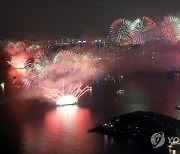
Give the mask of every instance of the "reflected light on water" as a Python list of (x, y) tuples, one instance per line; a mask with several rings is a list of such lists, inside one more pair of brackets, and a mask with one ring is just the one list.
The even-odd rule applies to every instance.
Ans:
[(93, 127), (96, 122), (93, 120), (94, 121), (92, 124), (92, 116), (90, 110), (85, 108), (82, 108), (76, 105), (71, 105), (69, 106), (64, 106), (58, 107), (45, 113), (43, 117), (43, 121), (40, 123), (38, 123), (38, 126), (30, 124), (31, 125), (27, 124), (24, 129), (23, 138), (23, 143), (25, 146), (25, 151), (32, 149), (34, 149), (34, 152), (39, 153), (37, 152), (62, 153), (72, 153), (73, 150), (75, 154), (76, 153), (79, 153), (80, 147), (82, 153), (86, 153), (88, 148), (91, 152), (97, 150), (98, 146), (97, 147), (98, 142), (102, 143), (97, 140), (101, 140), (100, 136), (90, 133), (88, 133), (88, 130)]
[(56, 134), (57, 132), (57, 135), (61, 127), (65, 127), (66, 130), (70, 128), (68, 127), (72, 127), (76, 121), (75, 120), (76, 114), (77, 116), (78, 106), (76, 105), (69, 105), (71, 106), (67, 106), (57, 107), (57, 109), (50, 112), (46, 114), (45, 119), (45, 124), (48, 132), (51, 133)]
[[(17, 145), (22, 153), (71, 153), (75, 154), (84, 153), (93, 153), (99, 150), (99, 153), (104, 153), (108, 150), (122, 151), (122, 145), (120, 148), (118, 140), (110, 138), (105, 135), (91, 133), (87, 133), (89, 129), (93, 128), (95, 124), (100, 123), (100, 122), (113, 116), (137, 110), (144, 110), (156, 112), (169, 115), (175, 117), (179, 117), (179, 111), (175, 110), (174, 107), (179, 104), (180, 96), (179, 92), (180, 90), (180, 85), (179, 81), (170, 81), (166, 79), (156, 80), (158, 79), (152, 79), (145, 82), (146, 79), (134, 79), (124, 80), (122, 85), (118, 85), (116, 90), (108, 86), (106, 92), (104, 86), (98, 83), (98, 87), (94, 87), (90, 91), (90, 96), (91, 100), (90, 105), (86, 102), (82, 105), (87, 108), (78, 107), (78, 105), (64, 106), (53, 108), (40, 107), (36, 108), (36, 102), (33, 102), (35, 107), (30, 106), (33, 105), (27, 101), (14, 100), (6, 105), (7, 110), (2, 115), (4, 121), (7, 121), (7, 125), (4, 129), (10, 128), (14, 131), (15, 139), (19, 137), (18, 141), (22, 143), (22, 144)], [(25, 96), (30, 93), (26, 93), (20, 80), (21, 75), (23, 74), (25, 70), (7, 69), (7, 79), (2, 80), (5, 84), (5, 92), (9, 95), (16, 95), (23, 90)], [(124, 96), (120, 96), (119, 102), (114, 102), (116, 95), (116, 91), (121, 88), (125, 89), (126, 93)], [(13, 142), (12, 145), (15, 145), (12, 139), (12, 135), (7, 139)], [(1, 136), (5, 141), (7, 137)], [(11, 121), (12, 126), (8, 127)], [(85, 95), (84, 100), (88, 100)], [(173, 154), (178, 152), (172, 151)]]

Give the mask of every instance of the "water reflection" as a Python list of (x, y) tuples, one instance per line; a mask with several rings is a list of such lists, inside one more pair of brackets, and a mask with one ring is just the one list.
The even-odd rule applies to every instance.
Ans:
[(44, 115), (44, 119), (42, 122), (43, 124), (39, 127), (35, 128), (31, 126), (26, 126), (24, 129), (24, 142), (26, 146), (25, 149), (33, 149), (38, 153), (46, 152), (53, 153), (59, 153), (57, 152), (66, 153), (71, 153), (74, 149), (78, 154), (78, 148), (79, 150), (80, 146), (82, 151), (85, 147), (84, 151), (87, 151), (86, 147), (92, 145), (90, 140), (92, 140), (90, 136), (87, 132), (91, 126), (92, 128), (91, 118), (89, 109), (87, 109), (81, 108), (75, 105), (71, 105), (73, 106), (69, 106), (59, 107), (48, 112)]
[[(73, 130), (72, 127), (73, 126), (77, 125), (78, 120), (77, 118), (76, 120), (78, 111), (80, 115), (80, 110), (78, 110), (78, 106), (74, 105), (70, 106), (68, 106), (58, 107), (57, 109), (50, 112), (45, 115), (45, 126), (48, 132), (46, 133), (51, 134), (57, 135), (62, 129), (63, 129), (67, 131), (68, 134), (69, 132), (69, 131)], [(62, 127), (64, 128), (61, 128)]]
[[(23, 90), (23, 86), (19, 79), (23, 73), (13, 69), (8, 69), (6, 73), (7, 78), (1, 79), (1, 82), (5, 82), (5, 96), (1, 97), (2, 103), (7, 98), (11, 98), (10, 101), (4, 103), (0, 109), (0, 137), (1, 145), (18, 153), (72, 153), (76, 154), (83, 153), (119, 153), (119, 151), (127, 153), (128, 147), (117, 140), (104, 135), (89, 133), (87, 133), (89, 129), (94, 127), (94, 125), (113, 116), (120, 115), (128, 112), (140, 110), (145, 111), (152, 111), (172, 116), (179, 119), (179, 112), (173, 108), (180, 103), (180, 84), (179, 80), (175, 80), (171, 81), (167, 79), (151, 79), (145, 77), (141, 78), (124, 78), (122, 83), (109, 83), (105, 84), (100, 82), (92, 86), (92, 91), (87, 95), (83, 96), (80, 100), (80, 106), (74, 105), (55, 108), (47, 107), (42, 103), (38, 107), (38, 100), (22, 100), (18, 97), (11, 97), (18, 94)], [(117, 96), (117, 90), (121, 89), (125, 89), (125, 94), (121, 96)]]

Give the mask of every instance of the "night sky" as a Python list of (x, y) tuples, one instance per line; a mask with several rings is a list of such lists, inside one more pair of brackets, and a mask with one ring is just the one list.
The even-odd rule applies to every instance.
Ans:
[(169, 14), (176, 15), (180, 10), (180, 0), (43, 0), (45, 1), (37, 0), (7, 0), (0, 3), (0, 38), (14, 37), (21, 38), (49, 38), (72, 37), (80, 38), (83, 37), (98, 37), (107, 35), (110, 24), (117, 18), (124, 18), (128, 19), (133, 20), (138, 17), (147, 16), (154, 18), (158, 16), (162, 17)]

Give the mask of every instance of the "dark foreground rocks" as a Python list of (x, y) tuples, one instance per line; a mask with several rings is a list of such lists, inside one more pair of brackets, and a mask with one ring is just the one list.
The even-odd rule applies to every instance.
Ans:
[[(130, 113), (117, 117), (113, 118), (107, 121), (97, 125), (96, 127), (90, 130), (90, 132), (94, 132), (98, 133), (105, 134), (116, 139), (116, 140), (120, 140), (123, 144), (126, 143), (127, 147), (127, 153), (144, 153), (148, 154), (152, 153), (152, 154), (156, 153), (163, 154), (169, 153), (168, 144), (169, 146), (169, 141), (168, 137), (177, 137), (175, 138), (180, 137), (180, 121), (171, 117), (164, 115), (151, 112), (147, 112), (138, 111)], [(157, 148), (154, 148), (151, 141), (151, 138), (154, 133), (159, 133), (159, 132), (163, 133), (165, 138), (165, 143), (161, 146)], [(155, 142), (160, 142), (160, 139)]]

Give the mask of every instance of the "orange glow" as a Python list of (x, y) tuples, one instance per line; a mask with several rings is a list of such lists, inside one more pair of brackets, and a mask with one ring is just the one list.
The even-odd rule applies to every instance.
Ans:
[(14, 68), (18, 69), (22, 69), (29, 65), (30, 65), (30, 61), (28, 60), (28, 56), (27, 55), (22, 53), (23, 54), (19, 54), (15, 56), (12, 56), (10, 60), (6, 62), (8, 63)]

